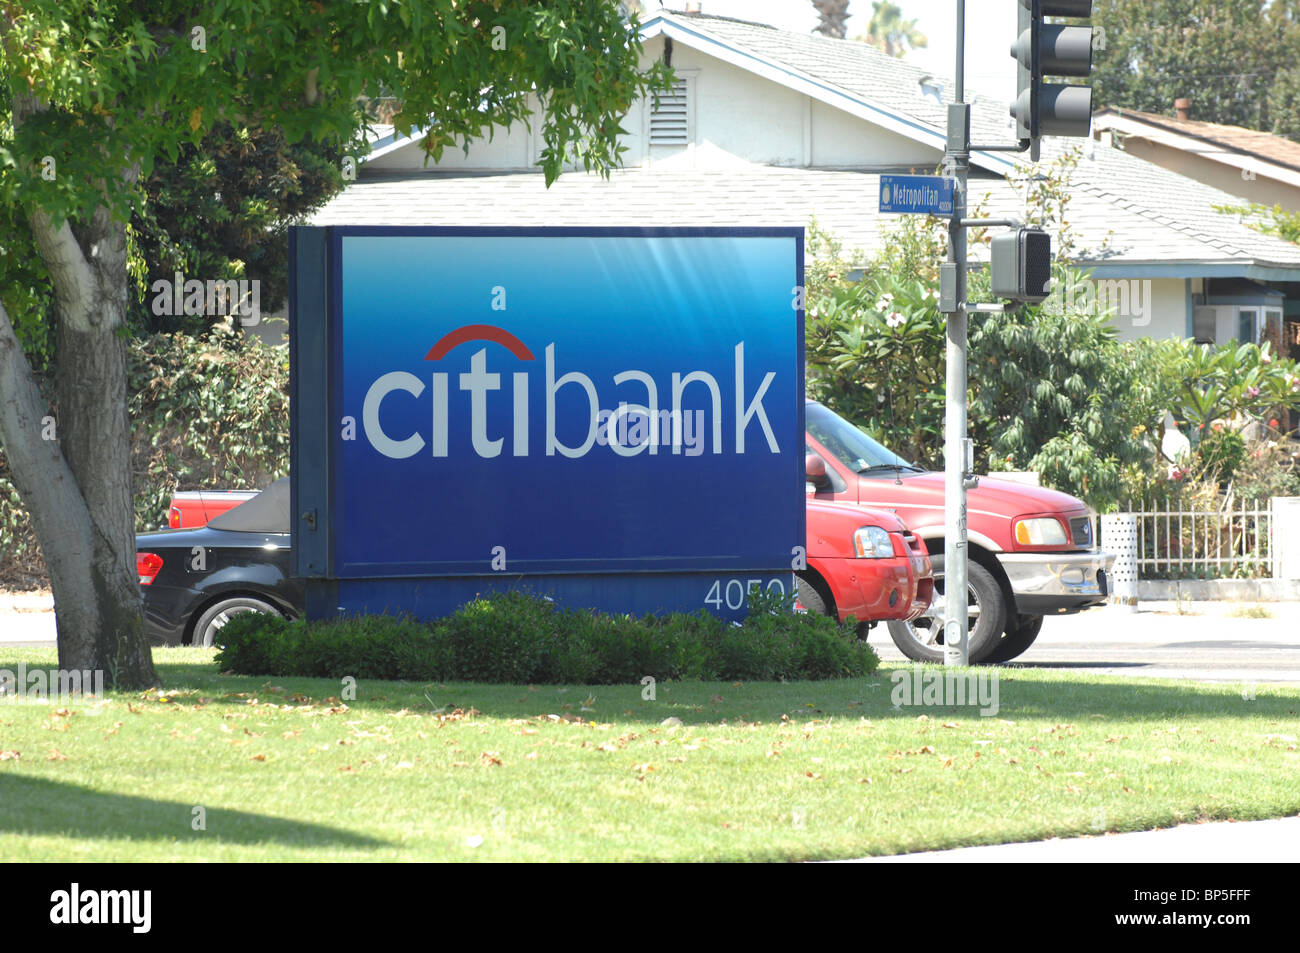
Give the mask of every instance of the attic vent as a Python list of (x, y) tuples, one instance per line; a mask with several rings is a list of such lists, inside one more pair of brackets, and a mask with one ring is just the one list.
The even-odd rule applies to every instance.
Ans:
[(649, 145), (686, 145), (689, 141), (689, 120), (688, 87), (686, 79), (678, 79), (670, 90), (660, 94), (650, 116)]

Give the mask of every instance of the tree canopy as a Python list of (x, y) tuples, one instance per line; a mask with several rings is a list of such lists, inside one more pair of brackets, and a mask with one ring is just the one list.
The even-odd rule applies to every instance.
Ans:
[(1289, 0), (1098, 0), (1091, 19), (1095, 29), (1104, 30), (1104, 44), (1096, 43), (1092, 73), (1095, 107), (1121, 107), (1169, 115), (1177, 98), (1191, 99), (1191, 119), (1248, 127), (1300, 139), (1300, 2)]
[[(274, 131), (288, 145), (306, 141), (342, 149), (359, 140), (365, 122), (361, 99), (382, 93), (401, 104), (392, 121), (400, 135), (427, 128), (422, 143), (431, 158), (539, 113), (542, 169), (548, 184), (571, 166), (606, 173), (619, 162), (620, 119), (636, 99), (667, 84), (663, 64), (641, 71), (638, 26), (615, 0), (554, 0), (544, 3), (502, 3), (498, 0), (366, 0), (330, 4), (307, 0), (0, 0), (0, 438), (19, 494), (30, 514), (54, 588), (60, 667), (103, 671), (116, 687), (139, 687), (156, 682), (144, 633), (134, 554), (125, 350), (130, 271), (141, 260), (128, 221), (148, 208), (147, 184), (160, 166), (181, 163), (217, 129)], [(43, 394), (28, 357), (46, 348), (53, 357), (54, 393)]]

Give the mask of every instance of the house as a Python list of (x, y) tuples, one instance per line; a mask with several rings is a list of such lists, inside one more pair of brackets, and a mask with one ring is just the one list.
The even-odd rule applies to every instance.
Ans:
[(1129, 153), (1240, 198), (1246, 202), (1300, 211), (1300, 144), (1281, 136), (1237, 126), (1191, 120), (1189, 99), (1175, 100), (1176, 116), (1172, 117), (1129, 109), (1109, 108), (1098, 111), (1093, 118), (1094, 137), (1109, 137), (1115, 146)]
[[(702, 14), (659, 12), (643, 23), (644, 61), (667, 60), (678, 75), (675, 89), (656, 104), (639, 101), (625, 120), (625, 166), (605, 180), (578, 172), (565, 174), (548, 190), (536, 165), (541, 148), (538, 125), (517, 124), (427, 167), (418, 136), (386, 138), (370, 155), (356, 181), (312, 218), (312, 224), (643, 225), (807, 225), (813, 217), (839, 237), (864, 265), (889, 218), (877, 212), (881, 173), (933, 173), (942, 161), (950, 83), (863, 44)], [(1081, 147), (1067, 219), (1078, 264), (1091, 269), (1096, 291), (1113, 305), (1120, 336), (1185, 336), (1218, 342), (1235, 338), (1291, 340), (1300, 357), (1300, 316), (1284, 327), (1283, 315), (1300, 300), (1300, 247), (1254, 230), (1236, 216), (1213, 210), (1240, 201), (1233, 195), (1102, 140), (1046, 140), (1043, 162)], [(968, 203), (996, 216), (1020, 214), (1025, 198), (1008, 178), (1017, 168), (1014, 153), (974, 149)], [(977, 98), (971, 111), (975, 146), (1013, 142), (1014, 135), (1005, 104)]]

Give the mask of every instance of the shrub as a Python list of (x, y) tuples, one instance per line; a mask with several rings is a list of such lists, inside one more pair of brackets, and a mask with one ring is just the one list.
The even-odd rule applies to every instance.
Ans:
[(446, 618), (423, 624), (409, 618), (380, 615), (311, 622), (256, 614), (236, 615), (222, 630), (217, 660), (223, 669), (240, 674), (530, 684), (630, 684), (648, 675), (658, 680), (762, 680), (823, 679), (871, 674), (879, 662), (873, 650), (830, 617), (792, 612), (790, 600), (757, 594), (751, 597), (749, 617), (743, 625), (727, 624), (704, 612), (638, 618), (576, 609), (560, 609), (547, 599), (518, 591), (479, 597)]
[[(180, 334), (158, 335), (131, 341), (128, 347), (128, 404), (133, 426), (131, 450), (137, 532), (165, 525), (168, 501), (175, 490), (223, 488), (260, 489), (288, 471), (288, 354), (220, 326), (202, 339)], [(0, 585), (23, 588), (47, 585), (45, 570), (28, 518), (0, 451)]]

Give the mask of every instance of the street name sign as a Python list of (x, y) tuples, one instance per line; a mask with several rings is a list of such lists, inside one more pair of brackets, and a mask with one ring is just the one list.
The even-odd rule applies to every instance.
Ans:
[(955, 179), (951, 177), (903, 175), (880, 175), (880, 196), (879, 212), (884, 213), (914, 213), (950, 216), (953, 211), (953, 192)]

